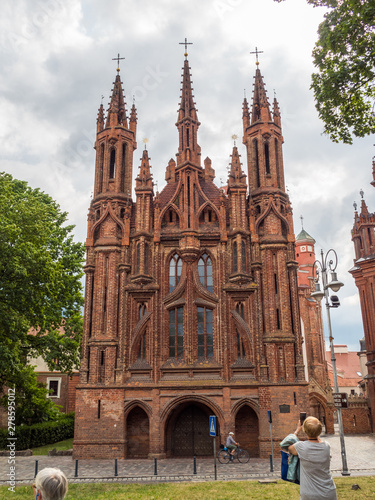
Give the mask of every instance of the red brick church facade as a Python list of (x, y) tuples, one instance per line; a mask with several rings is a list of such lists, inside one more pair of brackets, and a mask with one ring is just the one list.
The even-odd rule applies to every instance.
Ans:
[(280, 111), (277, 100), (270, 107), (261, 73), (257, 64), (251, 107), (245, 98), (243, 104), (243, 142), (246, 147), (246, 174), (243, 168), (237, 148), (233, 147), (226, 187), (218, 188), (214, 182), (215, 172), (208, 157), (202, 162), (198, 136), (199, 122), (193, 97), (189, 64), (185, 53), (182, 77), (182, 95), (177, 116), (178, 152), (166, 168), (166, 186), (155, 193), (148, 153), (144, 150), (135, 183), (135, 200), (132, 199), (133, 153), (136, 148), (137, 115), (134, 104), (128, 117), (118, 69), (108, 112), (100, 107), (97, 122), (95, 184), (88, 219), (85, 310), (82, 361), (77, 394), (74, 451), (75, 457), (159, 457), (211, 455), (212, 447), (208, 424), (210, 414), (218, 417), (222, 442), (230, 430), (252, 456), (266, 457), (270, 452), (270, 431), (266, 411), (272, 410), (275, 443), (293, 430), (300, 412), (308, 408), (308, 388), (304, 371), (294, 235), (291, 205), (285, 189)]

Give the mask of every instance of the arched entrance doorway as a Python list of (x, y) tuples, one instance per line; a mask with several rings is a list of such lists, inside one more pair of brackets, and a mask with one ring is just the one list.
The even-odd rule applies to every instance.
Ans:
[(127, 452), (126, 454), (127, 458), (147, 458), (149, 453), (149, 418), (145, 411), (139, 407), (135, 407), (129, 412), (126, 425), (127, 439)]
[(311, 394), (310, 397), (309, 406), (310, 404), (310, 409), (309, 414), (319, 419), (323, 425), (323, 433), (328, 431), (327, 430), (326, 428), (327, 426), (326, 411), (324, 402), (314, 395)]
[(237, 412), (235, 420), (235, 438), (240, 444), (242, 448), (247, 449), (251, 457), (259, 457), (259, 426), (258, 417), (255, 411), (249, 405), (244, 405)]
[(213, 446), (212, 439), (209, 435), (209, 416), (213, 414), (212, 410), (202, 404), (188, 402), (182, 404), (172, 412), (167, 424), (166, 433), (166, 448), (168, 456), (182, 457), (189, 456), (211, 456), (213, 452)]

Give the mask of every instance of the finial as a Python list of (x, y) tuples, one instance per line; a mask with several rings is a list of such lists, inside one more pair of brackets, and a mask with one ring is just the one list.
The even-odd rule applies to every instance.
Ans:
[(191, 45), (194, 43), (190, 42), (187, 42), (187, 38), (186, 37), (184, 42), (180, 42), (179, 44), (181, 45), (185, 45), (185, 51), (184, 55), (187, 60), (188, 53), (187, 52), (187, 45)]
[(246, 89), (244, 89), (244, 99), (246, 99)]
[(234, 142), (234, 146), (236, 146), (236, 141), (238, 138), (239, 137), (235, 134), (234, 133), (231, 137)]
[(133, 105), (135, 105), (135, 95), (132, 96)]
[(256, 54), (256, 64), (258, 67), (259, 63), (258, 58), (258, 54), (263, 53), (263, 51), (258, 51), (258, 49), (256, 46), (255, 51), (251, 51), (250, 54)]
[(303, 221), (304, 219), (302, 215), (300, 217), (301, 222), (302, 230), (304, 229), (303, 226)]
[(364, 192), (362, 188), (359, 193), (362, 199), (363, 199), (364, 195)]
[(158, 192), (158, 181), (157, 179), (155, 183), (156, 185), (156, 192)]
[(145, 144), (144, 148), (146, 151), (147, 147), (146, 146), (149, 141), (149, 139), (147, 138), (143, 138), (142, 142)]
[(274, 99), (276, 99), (276, 93), (275, 89), (273, 89), (274, 95)]
[(125, 59), (124, 57), (120, 57), (120, 55), (118, 52), (118, 56), (116, 58), (112, 58), (112, 60), (117, 60), (117, 72), (120, 72), (119, 62), (120, 60), (124, 60)]
[(101, 104), (103, 104), (104, 95), (101, 95)]
[(353, 206), (355, 211), (357, 211), (357, 204), (354, 200)]

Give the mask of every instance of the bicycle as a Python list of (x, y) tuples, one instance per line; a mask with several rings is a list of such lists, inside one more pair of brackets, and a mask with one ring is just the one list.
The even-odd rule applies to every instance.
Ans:
[(221, 448), (217, 454), (218, 461), (223, 464), (228, 464), (232, 456), (237, 459), (240, 463), (248, 463), (250, 458), (248, 451), (243, 449), (238, 446), (236, 450), (235, 451), (234, 455), (231, 455), (230, 452), (226, 446), (220, 445), (220, 449)]

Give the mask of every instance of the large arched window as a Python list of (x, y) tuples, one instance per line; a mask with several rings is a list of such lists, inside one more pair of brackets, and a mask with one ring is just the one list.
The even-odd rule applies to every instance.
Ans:
[(213, 292), (213, 271), (212, 262), (209, 256), (205, 253), (201, 257), (198, 262), (198, 272), (201, 284), (210, 292)]
[(178, 255), (174, 254), (171, 259), (170, 261), (169, 272), (169, 292), (172, 292), (177, 286), (179, 282), (181, 276), (182, 268), (182, 261)]
[(197, 329), (198, 351), (198, 357), (206, 359), (212, 357), (213, 357), (213, 311), (205, 307), (197, 307)]
[(175, 358), (183, 356), (183, 333), (184, 335), (183, 326), (183, 307), (179, 307), (173, 309), (169, 311), (169, 357), (173, 357)]

